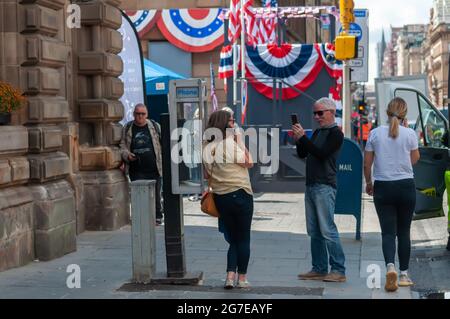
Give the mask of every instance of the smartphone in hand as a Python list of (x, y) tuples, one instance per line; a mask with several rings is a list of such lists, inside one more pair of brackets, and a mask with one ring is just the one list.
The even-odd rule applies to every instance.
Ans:
[(291, 115), (291, 119), (292, 125), (294, 125), (299, 124), (298, 117), (299, 116), (295, 113), (294, 113), (292, 114)]

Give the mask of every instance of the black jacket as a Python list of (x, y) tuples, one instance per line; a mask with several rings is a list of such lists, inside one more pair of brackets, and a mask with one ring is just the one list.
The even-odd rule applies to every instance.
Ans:
[(337, 188), (336, 174), (337, 170), (336, 163), (338, 156), (344, 140), (344, 136), (340, 129), (336, 126), (329, 128), (317, 129), (313, 134), (310, 141), (305, 135), (297, 142), (297, 153), (300, 158), (307, 158), (306, 163), (306, 185), (321, 184), (325, 184)]

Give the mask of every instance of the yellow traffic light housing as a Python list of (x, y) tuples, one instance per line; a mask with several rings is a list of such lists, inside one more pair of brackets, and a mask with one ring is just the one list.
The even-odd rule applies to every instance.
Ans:
[(356, 36), (346, 35), (341, 35), (337, 37), (336, 36), (335, 45), (335, 56), (337, 60), (348, 60), (356, 58), (358, 53), (358, 45), (357, 41)]
[(336, 37), (335, 44), (335, 56), (337, 60), (348, 60), (356, 58), (358, 54), (358, 45), (356, 37), (348, 34), (350, 30), (350, 25), (355, 21), (354, 12), (354, 4), (353, 0), (340, 0), (340, 20), (342, 27), (342, 31), (340, 35)]
[(340, 21), (343, 29), (343, 33), (347, 33), (348, 32), (350, 28), (350, 24), (354, 22), (354, 4), (353, 0), (340, 0)]

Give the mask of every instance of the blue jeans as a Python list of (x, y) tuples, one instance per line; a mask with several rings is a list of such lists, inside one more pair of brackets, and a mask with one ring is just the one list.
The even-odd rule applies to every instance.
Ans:
[(328, 273), (328, 255), (331, 268), (331, 272), (336, 272), (345, 275), (345, 258), (336, 225), (334, 221), (334, 217), (336, 194), (336, 189), (330, 186), (322, 184), (316, 184), (306, 187), (305, 201), (307, 232), (311, 238), (312, 270), (319, 273)]
[(250, 241), (251, 225), (253, 213), (253, 196), (240, 189), (238, 191), (223, 195), (214, 194), (215, 203), (223, 223), (224, 236), (229, 244), (229, 248), (227, 256), (227, 272), (236, 272), (246, 275), (250, 256)]

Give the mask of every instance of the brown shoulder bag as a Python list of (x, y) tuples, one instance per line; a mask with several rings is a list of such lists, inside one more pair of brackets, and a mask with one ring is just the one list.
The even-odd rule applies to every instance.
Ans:
[(207, 191), (203, 193), (201, 200), (201, 211), (211, 216), (215, 217), (219, 217), (220, 215), (215, 204), (214, 197), (214, 195), (211, 188), (211, 181), (213, 174), (214, 167), (216, 163), (213, 163), (210, 176), (208, 179), (208, 187)]

